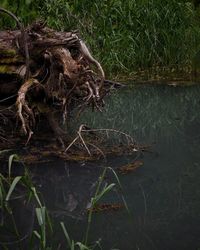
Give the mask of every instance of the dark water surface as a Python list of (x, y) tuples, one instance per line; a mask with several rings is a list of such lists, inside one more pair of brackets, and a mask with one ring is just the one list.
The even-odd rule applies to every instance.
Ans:
[[(200, 86), (184, 87), (156, 86), (137, 86), (130, 88), (126, 88), (114, 93), (108, 99), (104, 113), (85, 113), (80, 122), (84, 122), (93, 128), (113, 128), (123, 131), (132, 135), (138, 143), (153, 144), (151, 153), (144, 153), (139, 155), (139, 159), (143, 161), (144, 165), (131, 174), (119, 176), (123, 191), (123, 196), (129, 206), (130, 214), (124, 209), (119, 211), (94, 214), (88, 241), (93, 242), (101, 239), (101, 246), (103, 250), (117, 249), (124, 250), (194, 250), (200, 249), (200, 90)], [(35, 184), (43, 196), (46, 205), (53, 219), (55, 232), (53, 244), (62, 243), (61, 249), (68, 249), (64, 245), (65, 240), (59, 222), (63, 220), (71, 237), (76, 241), (81, 241), (84, 237), (87, 224), (87, 216), (85, 209), (94, 193), (98, 177), (106, 166), (115, 168), (130, 162), (131, 157), (111, 157), (107, 162), (101, 161), (90, 163), (85, 162), (77, 163), (65, 163), (60, 161), (36, 166), (32, 169)], [(121, 192), (116, 188), (104, 197), (104, 202), (122, 203)], [(110, 173), (105, 182), (117, 182)], [(31, 217), (27, 211), (27, 222)]]

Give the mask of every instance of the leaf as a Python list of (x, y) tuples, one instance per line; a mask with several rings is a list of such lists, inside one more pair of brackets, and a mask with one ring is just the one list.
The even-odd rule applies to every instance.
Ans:
[(40, 207), (42, 208), (36, 208), (36, 214), (38, 221), (39, 226), (41, 226), (45, 225), (45, 212), (46, 208), (44, 207)]
[(13, 154), (11, 155), (10, 155), (8, 163), (8, 168), (9, 180), (11, 176), (11, 172), (12, 162), (15, 160), (19, 160), (19, 156), (17, 154)]
[(39, 197), (36, 191), (35, 187), (31, 187), (31, 189), (35, 198), (38, 203), (41, 208), (42, 206), (42, 205), (40, 201)]
[(15, 188), (16, 184), (19, 182), (22, 177), (23, 176), (19, 176), (15, 177), (15, 178), (12, 183), (10, 187), (5, 200), (8, 201), (9, 200), (12, 193)]
[(73, 241), (72, 242), (67, 231), (63, 222), (60, 222), (62, 229), (64, 233), (65, 237), (67, 240), (68, 244), (71, 250), (72, 248), (74, 244), (73, 243), (72, 245)]
[(107, 193), (115, 186), (115, 183), (111, 183), (111, 184), (103, 188), (103, 190), (95, 197), (94, 198), (94, 203), (96, 203), (98, 201)]
[[(108, 169), (110, 169), (114, 175), (116, 179), (121, 190), (122, 192), (123, 189), (121, 183), (117, 174), (111, 167), (108, 167)], [(130, 210), (129, 209), (126, 201), (122, 193), (121, 197), (123, 201), (125, 207), (128, 213), (130, 214)]]
[(0, 155), (8, 152), (12, 150), (13, 149), (4, 149), (6, 150), (1, 150), (0, 153)]
[(80, 250), (89, 250), (91, 249), (87, 247), (87, 246), (80, 242), (78, 242), (77, 241), (76, 246), (78, 246)]
[(114, 175), (117, 181), (120, 188), (122, 189), (122, 187), (121, 183), (117, 174), (113, 169), (114, 168), (109, 167), (108, 168)]
[(41, 237), (39, 233), (35, 230), (33, 232), (40, 241), (41, 239)]

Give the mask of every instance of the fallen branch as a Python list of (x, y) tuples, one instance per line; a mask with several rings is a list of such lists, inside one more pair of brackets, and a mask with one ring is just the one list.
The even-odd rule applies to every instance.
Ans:
[[(89, 142), (86, 142), (82, 133), (90, 134), (95, 132), (103, 132), (107, 133), (111, 132), (116, 133), (120, 135), (122, 135), (126, 138), (128, 147), (130, 144), (133, 148), (132, 150), (136, 152), (137, 151), (139, 151), (135, 141), (132, 136), (129, 135), (121, 131), (120, 131), (113, 129), (92, 129), (88, 128), (85, 124), (82, 124), (79, 128), (77, 132), (78, 135), (77, 135), (67, 147), (65, 150), (65, 153), (74, 145), (78, 142), (76, 141), (80, 141), (85, 148), (90, 157), (91, 155), (92, 157), (92, 153), (91, 151), (87, 145), (91, 146), (101, 154), (104, 158), (105, 160), (106, 156), (106, 152), (105, 154), (98, 146), (93, 143)], [(132, 146), (136, 145), (135, 146), (135, 147)]]

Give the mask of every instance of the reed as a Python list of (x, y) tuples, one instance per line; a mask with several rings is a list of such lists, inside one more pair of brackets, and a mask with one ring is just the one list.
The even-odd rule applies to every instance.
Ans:
[[(62, 242), (60, 242), (55, 246), (57, 239), (54, 239), (53, 235), (55, 235), (55, 224), (53, 226), (53, 221), (49, 214), (48, 209), (43, 201), (40, 194), (32, 181), (31, 174), (26, 168), (23, 175), (17, 176), (12, 176), (12, 167), (13, 161), (20, 161), (18, 155), (14, 154), (9, 157), (8, 164), (8, 172), (5, 176), (0, 173), (0, 208), (2, 219), (1, 217), (0, 229), (3, 233), (12, 231), (17, 240), (10, 240), (10, 242), (2, 242), (0, 238), (0, 246), (3, 249), (8, 249), (7, 246), (10, 245), (19, 249), (23, 249), (25, 242), (29, 249), (49, 250), (58, 249)], [(91, 244), (89, 242), (89, 238), (93, 214), (93, 210), (99, 201), (108, 193), (112, 190), (115, 185), (115, 183), (106, 184), (104, 180), (106, 176), (107, 172), (111, 172), (115, 179), (120, 190), (122, 191), (122, 187), (119, 178), (112, 168), (105, 168), (99, 177), (96, 184), (96, 191), (91, 199), (86, 226), (86, 232), (83, 236), (82, 242), (71, 239), (70, 235), (67, 230), (64, 222), (55, 221), (55, 223), (60, 223), (63, 234), (67, 240), (67, 244), (70, 250), (78, 249), (83, 250), (101, 249), (99, 240)], [(19, 227), (19, 221), (17, 222), (16, 214), (20, 212), (16, 210), (15, 206), (18, 201), (21, 205), (20, 209), (24, 210), (29, 203), (33, 211), (32, 217), (36, 217), (36, 223), (34, 223), (32, 228), (27, 229), (28, 233), (23, 237)], [(121, 192), (123, 202), (128, 212), (128, 208)], [(19, 190), (23, 190), (23, 194), (19, 193)], [(13, 206), (14, 199), (15, 201)]]

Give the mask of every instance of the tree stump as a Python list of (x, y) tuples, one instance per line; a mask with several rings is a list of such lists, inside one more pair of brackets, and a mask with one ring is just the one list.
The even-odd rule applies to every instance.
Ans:
[(6, 140), (6, 135), (8, 131), (8, 127), (13, 131), (15, 127), (16, 121), (18, 121), (18, 126), (27, 137), (27, 144), (33, 133), (40, 115), (45, 116), (57, 137), (61, 138), (65, 133), (58, 124), (55, 114), (59, 114), (64, 122), (68, 119), (69, 114), (75, 106), (81, 113), (87, 106), (101, 110), (104, 103), (103, 98), (108, 91), (105, 87), (105, 79), (104, 72), (99, 62), (92, 56), (84, 42), (81, 40), (76, 31), (72, 32), (58, 32), (47, 27), (41, 22), (35, 22), (24, 30), (6, 31), (0, 31), (0, 114), (1, 118), (0, 131), (0, 140)]

